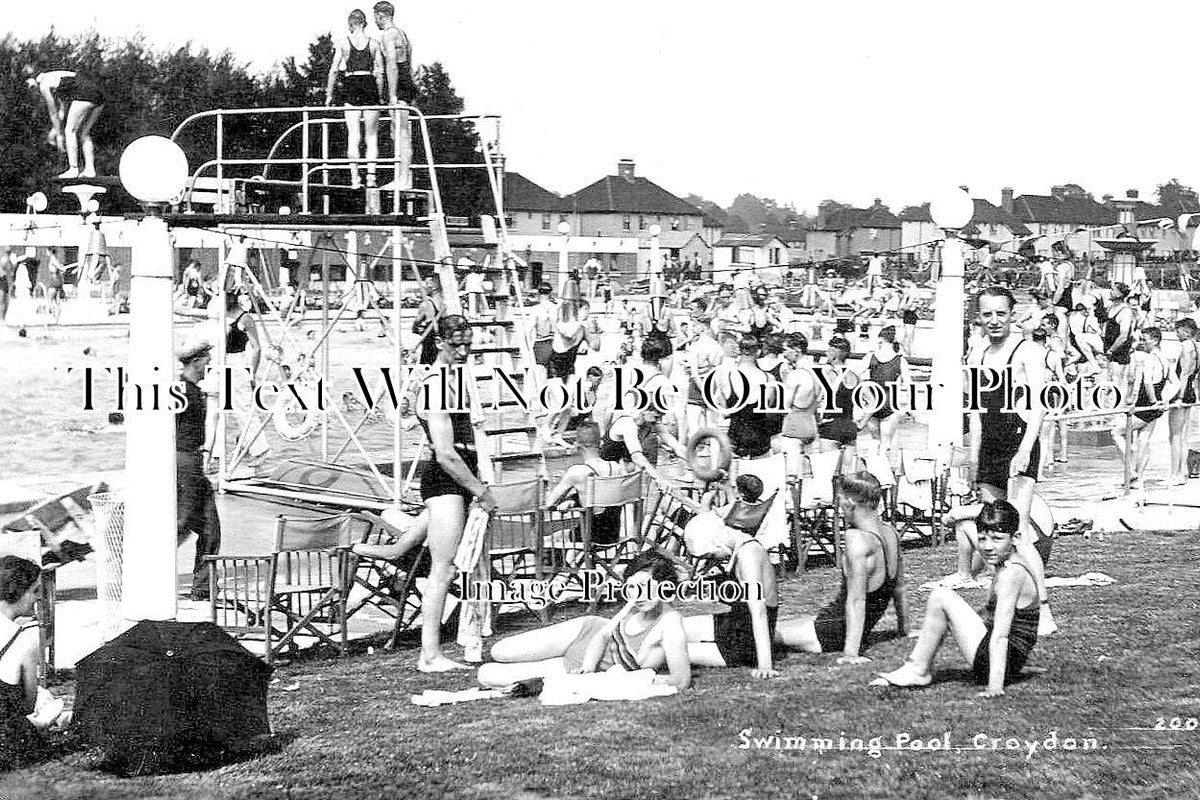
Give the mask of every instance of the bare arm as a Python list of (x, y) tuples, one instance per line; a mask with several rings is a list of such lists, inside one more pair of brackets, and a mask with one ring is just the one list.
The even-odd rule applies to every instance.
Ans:
[[(746, 599), (749, 607), (756, 651), (757, 667), (752, 672), (753, 677), (761, 679), (765, 678), (778, 677), (778, 672), (773, 668), (771, 634), (769, 628), (766, 600), (752, 595)], [(736, 567), (738, 579), (752, 590), (757, 584), (765, 593), (766, 587), (763, 577), (766, 570), (772, 569), (765, 550), (760, 546), (744, 546), (739, 552)]]
[(845, 609), (845, 637), (843, 651), (845, 657), (855, 658), (859, 656), (865, 623), (865, 604), (868, 577), (867, 562), (870, 550), (861, 531), (847, 530), (845, 560), (846, 598)]
[(375, 78), (381, 104), (386, 103), (385, 88), (385, 81), (386, 77), (384, 63), (383, 51), (378, 41), (374, 39), (369, 39), (372, 52), (373, 60), (372, 71)]
[(246, 350), (249, 360), (251, 384), (256, 384), (263, 349), (259, 336), (259, 327), (256, 320), (248, 313), (242, 315), (239, 325), (247, 335), (247, 345)]
[(998, 696), (1004, 694), (1004, 682), (1007, 666), (1009, 636), (1018, 598), (1022, 577), (1007, 569), (996, 576), (996, 607), (993, 619), (993, 630), (990, 639), (980, 643), (979, 647), (989, 647), (990, 666), (987, 690), (979, 694), (986, 696)]
[(382, 40), (383, 62), (387, 86), (388, 103), (395, 106), (398, 102), (398, 65), (396, 57), (396, 47), (399, 32), (395, 27), (384, 30)]
[(575, 465), (567, 470), (560, 481), (550, 492), (547, 497), (546, 505), (551, 508), (555, 507), (561, 502), (572, 492), (579, 492), (582, 488), (582, 483), (588, 472), (586, 465)]
[(333, 94), (338, 74), (343, 70), (346, 57), (346, 53), (341, 41), (339, 41), (335, 48), (334, 56), (330, 68), (327, 79), (326, 90), (326, 105), (332, 105), (333, 99)]
[(655, 679), (656, 683), (672, 685), (681, 690), (690, 686), (692, 675), (691, 665), (687, 649), (687, 640), (682, 618), (677, 612), (670, 611), (662, 622), (662, 646), (666, 659), (668, 675), (664, 677), (660, 676)]
[(897, 570), (893, 593), (893, 602), (897, 620), (897, 633), (902, 636), (906, 635), (908, 630), (907, 598), (906, 585), (904, 578), (904, 569), (902, 552), (897, 553)]

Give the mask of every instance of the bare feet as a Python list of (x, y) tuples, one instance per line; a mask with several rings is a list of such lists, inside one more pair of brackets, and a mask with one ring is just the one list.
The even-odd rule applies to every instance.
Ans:
[(870, 686), (920, 687), (929, 685), (932, 681), (931, 674), (918, 671), (915, 665), (906, 661), (899, 669), (886, 673), (880, 673), (879, 677), (871, 681)]
[(97, 177), (95, 169), (85, 169), (80, 173), (79, 177), (86, 178), (93, 178)]
[(74, 179), (80, 177), (78, 170), (74, 168), (69, 168), (57, 176), (56, 175), (57, 179)]
[(427, 659), (423, 657), (419, 658), (417, 665), (418, 671), (425, 673), (438, 673), (462, 670), (467, 670), (474, 669), (470, 666), (459, 662), (454, 661), (439, 653), (434, 659)]
[(1057, 632), (1058, 627), (1054, 619), (1048, 602), (1042, 602), (1040, 608), (1039, 623), (1037, 632), (1039, 637), (1043, 637), (1052, 635)]

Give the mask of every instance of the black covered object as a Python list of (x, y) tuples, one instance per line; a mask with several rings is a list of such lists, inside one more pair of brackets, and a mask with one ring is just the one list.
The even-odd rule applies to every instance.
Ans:
[(252, 748), (270, 735), (266, 698), (271, 669), (214, 624), (143, 621), (78, 662), (74, 723), (82, 738), (103, 753), (106, 766), (119, 772), (142, 773), (199, 767), (225, 756)]

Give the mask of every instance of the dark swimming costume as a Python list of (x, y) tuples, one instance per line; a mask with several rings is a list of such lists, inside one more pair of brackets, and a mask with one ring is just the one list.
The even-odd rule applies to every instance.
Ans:
[(1121, 333), (1121, 325), (1118, 317), (1122, 311), (1126, 311), (1129, 307), (1123, 307), (1107, 317), (1104, 328), (1103, 343), (1105, 352), (1111, 362), (1126, 366), (1130, 363), (1132, 346), (1131, 337), (1127, 337), (1125, 341), (1118, 347), (1114, 349), (1114, 345)]
[(910, 309), (902, 311), (902, 323), (906, 325), (916, 325), (918, 321), (918, 316), (917, 311)]
[(238, 324), (246, 312), (243, 312), (230, 323), (227, 332), (225, 350), (226, 354), (236, 354), (245, 352), (249, 339), (249, 335)]
[[(436, 455), (432, 455), (431, 459), (426, 461), (420, 479), (420, 493), (423, 500), (438, 496), (457, 495), (463, 497), (464, 503), (469, 503), (473, 498), (472, 492), (458, 483), (442, 466), (437, 460)], [(469, 412), (449, 412), (452, 428), (452, 434), (455, 448), (472, 474), (478, 477), (478, 457), (475, 448), (474, 430)], [(427, 439), (430, 438), (427, 423), (421, 420)]]
[[(1031, 607), (1015, 609), (1009, 633), (1005, 675), (1005, 684), (1019, 674), (1037, 640), (1037, 633), (1040, 616), (1040, 605), (1036, 599)], [(979, 684), (989, 683), (990, 661), (990, 643), (993, 632), (996, 597), (993, 589), (985, 608), (984, 618), (986, 625), (986, 633), (979, 645), (972, 666), (973, 679)], [(1017, 564), (1022, 568), (1028, 570), (1023, 564)], [(997, 581), (993, 580), (993, 587)]]
[(847, 387), (844, 380), (839, 384), (835, 394), (835, 401), (839, 411), (835, 412), (827, 412), (818, 426), (818, 436), (823, 439), (828, 439), (843, 445), (851, 445), (856, 442), (858, 429), (853, 417), (853, 387)]
[[(35, 729), (25, 716), (34, 709), (29, 706), (23, 685), (0, 681), (0, 768), (7, 769), (18, 765), (36, 755), (39, 749), (40, 739)], [(18, 628), (0, 650), (0, 659), (4, 656), (24, 631), (28, 629), (35, 630), (37, 624), (28, 624)]]
[[(713, 615), (714, 641), (726, 665), (730, 667), (758, 666), (757, 652), (749, 604), (743, 600), (729, 604), (729, 612)], [(731, 583), (737, 585), (739, 593), (742, 589), (734, 565), (737, 555), (736, 550), (728, 566), (711, 579), (720, 584)], [(769, 639), (773, 654), (776, 650), (775, 633), (779, 606), (766, 607)]]
[(884, 400), (881, 408), (872, 415), (877, 419), (882, 420), (891, 416), (895, 410), (891, 403), (891, 392), (890, 387), (898, 381), (901, 373), (901, 357), (898, 352), (891, 360), (885, 362), (879, 360), (873, 352), (868, 366), (869, 372), (869, 381), (878, 385), (884, 390)]
[[(1002, 385), (998, 388), (981, 392), (980, 404), (984, 410), (980, 416), (981, 424), (981, 437), (979, 451), (979, 461), (976, 474), (978, 483), (991, 485), (1002, 491), (1007, 491), (1011, 461), (1017, 452), (1028, 425), (1017, 413), (1003, 411), (1005, 386), (1013, 380), (1012, 363), (1016, 351), (1025, 343), (1022, 339), (1010, 352), (1004, 371)], [(1034, 440), (1028, 465), (1018, 475), (1037, 480), (1040, 457), (1040, 441)], [(1022, 396), (1022, 390), (1019, 386), (1014, 394), (1017, 399)], [(981, 351), (980, 360), (982, 365), (983, 355)]]
[(1197, 397), (1195, 384), (1197, 375), (1200, 371), (1200, 354), (1197, 350), (1197, 345), (1195, 341), (1190, 341), (1193, 355), (1193, 369), (1185, 378), (1181, 372), (1182, 357), (1176, 362), (1175, 373), (1182, 387), (1181, 402), (1185, 404), (1195, 403)]
[(548, 378), (557, 378), (565, 381), (575, 374), (575, 365), (581, 343), (577, 343), (564, 352), (552, 351), (550, 357), (546, 365)]
[(360, 50), (355, 48), (352, 42), (348, 37), (348, 50), (344, 75), (342, 80), (341, 105), (362, 106), (378, 105), (380, 100), (377, 81), (372, 73), (374, 63), (368, 40), (368, 46)]
[[(782, 419), (781, 415), (768, 414), (760, 410), (757, 402), (748, 402), (744, 407), (729, 416), (728, 434), (734, 455), (739, 458), (759, 458), (769, 453), (771, 449), (771, 439), (779, 426), (774, 418), (778, 416), (780, 425)], [(735, 406), (742, 399), (731, 389), (729, 400), (730, 407)]]
[[(823, 653), (830, 653), (844, 650), (846, 631), (846, 611), (847, 587), (845, 575), (843, 573), (841, 586), (834, 600), (819, 611), (814, 621), (814, 628)], [(877, 533), (872, 532), (883, 549), (885, 560), (885, 579), (877, 589), (867, 592), (865, 599), (865, 616), (860, 649), (861, 650), (867, 636), (882, 617), (893, 598), (894, 589), (898, 579), (898, 570), (890, 570), (887, 547)], [(897, 558), (899, 553), (899, 542), (897, 541)]]
[(72, 101), (86, 102), (98, 106), (105, 105), (109, 89), (105, 80), (79, 75), (72, 77), (63, 77), (59, 83), (57, 90), (58, 97), (69, 106)]
[[(609, 434), (605, 433), (602, 437), (599, 449), (600, 457), (606, 461), (613, 462), (632, 463), (631, 454), (623, 440), (610, 438)], [(660, 444), (657, 425), (638, 425), (638, 438), (644, 455), (652, 465), (657, 464), (658, 452)]]
[[(1142, 407), (1156, 404), (1155, 399), (1151, 397), (1145, 388), (1144, 380), (1139, 382), (1139, 389), (1135, 407)], [(1134, 412), (1135, 417), (1145, 422), (1150, 422), (1156, 420), (1164, 413), (1164, 409), (1154, 409)], [(1164, 366), (1162, 379), (1154, 384), (1157, 397), (1161, 400), (1163, 390), (1167, 380)], [(1161, 366), (1163, 359), (1155, 354)]]

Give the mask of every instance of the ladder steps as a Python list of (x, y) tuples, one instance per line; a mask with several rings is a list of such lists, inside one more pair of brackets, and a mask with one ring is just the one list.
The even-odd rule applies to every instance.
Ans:
[(512, 328), (514, 324), (513, 320), (501, 320), (485, 318), (480, 318), (476, 319), (469, 319), (468, 324), (473, 327), (501, 327)]

